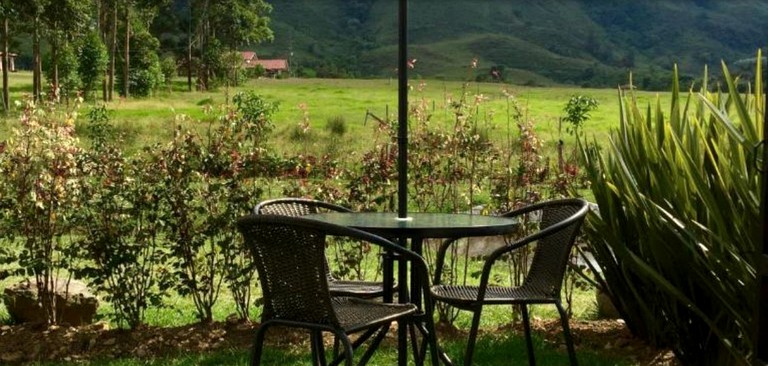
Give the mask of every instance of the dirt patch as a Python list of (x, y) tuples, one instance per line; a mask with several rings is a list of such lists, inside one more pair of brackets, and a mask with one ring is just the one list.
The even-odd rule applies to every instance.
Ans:
[[(250, 346), (256, 325), (230, 321), (165, 328), (147, 327), (131, 331), (119, 329), (108, 329), (105, 322), (79, 327), (53, 326), (49, 327), (39, 324), (29, 324), (14, 326), (0, 326), (0, 364), (21, 364), (32, 361), (73, 361), (90, 359), (135, 358), (152, 358), (184, 353), (200, 353), (214, 350), (235, 348), (246, 349)], [(641, 365), (669, 366), (677, 364), (670, 351), (656, 349), (633, 337), (623, 323), (615, 321), (570, 321), (577, 350), (590, 349), (606, 354), (628, 357)], [(289, 347), (307, 343), (308, 337), (304, 332), (274, 328), (267, 338), (269, 344), (280, 347)], [(544, 340), (558, 345), (562, 344), (559, 321), (533, 321), (534, 331), (544, 334)], [(437, 332), (445, 339), (462, 339), (467, 333), (441, 324)], [(522, 326), (514, 326), (515, 332), (522, 332)], [(497, 331), (509, 330), (507, 325)]]

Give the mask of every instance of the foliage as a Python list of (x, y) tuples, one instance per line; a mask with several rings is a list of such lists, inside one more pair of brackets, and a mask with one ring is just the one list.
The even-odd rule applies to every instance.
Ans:
[(62, 271), (72, 267), (73, 258), (71, 254), (72, 246), (68, 235), (75, 227), (75, 215), (82, 203), (82, 181), (78, 171), (78, 160), (82, 152), (74, 135), (75, 110), (65, 112), (57, 111), (49, 106), (38, 106), (29, 100), (24, 103), (19, 127), (15, 129), (13, 138), (7, 141), (0, 156), (0, 195), (3, 201), (3, 219), (9, 232), (3, 233), (19, 240), (22, 250), (15, 254), (19, 268), (16, 274), (34, 277), (38, 290), (38, 299), (49, 323), (56, 323), (58, 319), (54, 284), (56, 279), (65, 280), (66, 273)]
[(345, 118), (340, 115), (329, 118), (326, 124), (326, 128), (332, 135), (339, 136), (343, 136), (347, 131), (347, 124)]
[[(159, 41), (143, 27), (133, 27), (130, 43), (130, 59), (129, 80), (130, 92), (132, 95), (144, 97), (149, 95), (165, 82), (158, 54)], [(117, 78), (119, 86), (125, 82), (123, 73), (119, 73)], [(124, 90), (121, 86), (119, 90)], [(123, 62), (120, 66), (124, 67)]]
[(163, 187), (156, 168), (140, 156), (126, 158), (118, 145), (120, 140), (114, 138), (114, 131), (108, 120), (106, 108), (93, 109), (89, 116), (89, 128), (92, 145), (85, 153), (80, 164), (85, 181), (83, 190), (86, 200), (78, 216), (83, 228), (83, 235), (78, 241), (79, 257), (86, 261), (75, 273), (90, 280), (91, 285), (111, 304), (115, 312), (111, 315), (117, 323), (135, 328), (143, 324), (146, 308), (161, 306), (164, 293), (160, 288), (161, 284), (170, 282), (170, 272), (162, 269), (167, 256), (163, 241), (163, 227), (161, 201)]
[(173, 81), (177, 74), (177, 68), (176, 61), (174, 57), (170, 55), (166, 55), (160, 60), (160, 65), (165, 83), (165, 85), (169, 87), (169, 91)]
[(264, 136), (259, 136), (261, 125), (257, 123), (244, 123), (244, 119), (233, 113), (228, 113), (210, 128), (208, 135), (202, 137), (179, 129), (174, 140), (159, 150), (158, 155), (153, 158), (159, 165), (163, 183), (162, 199), (168, 206), (163, 219), (167, 226), (173, 260), (173, 276), (179, 280), (174, 286), (179, 293), (193, 297), (199, 319), (205, 322), (212, 321), (212, 308), (218, 298), (222, 285), (226, 281), (235, 296), (240, 316), (247, 319), (253, 270), (234, 226), (236, 219), (249, 211), (255, 204), (261, 194), (259, 189), (249, 183), (244, 174), (244, 165), (254, 163), (256, 145), (245, 143), (247, 139), (262, 140)]
[[(632, 92), (623, 96), (619, 129), (612, 132), (609, 146), (603, 151), (582, 143), (580, 150), (600, 212), (588, 218), (594, 254), (604, 275), (605, 284), (631, 331), (654, 342), (670, 345), (683, 364), (701, 365), (718, 364), (749, 364), (754, 351), (751, 334), (757, 302), (755, 253), (759, 252), (758, 233), (762, 224), (759, 220), (760, 176), (753, 161), (753, 148), (762, 136), (764, 99), (762, 79), (758, 78), (748, 94), (738, 92), (738, 78), (731, 77), (727, 67), (723, 63), (726, 91), (710, 91), (706, 81), (696, 91), (692, 88), (686, 97), (681, 94), (675, 77), (670, 110), (666, 115), (658, 99), (655, 106), (641, 107)], [(761, 66), (758, 61), (755, 75), (761, 75)]]
[(252, 91), (247, 92), (240, 92), (233, 97), (233, 103), (237, 112), (239, 117), (235, 122), (238, 126), (235, 132), (242, 133), (246, 133), (245, 139), (251, 141), (257, 147), (263, 147), (267, 137), (274, 128), (271, 118), (274, 113), (278, 110), (280, 104), (268, 101), (259, 95)]
[(570, 98), (564, 109), (565, 115), (561, 120), (569, 124), (566, 128), (567, 132), (573, 135), (578, 135), (581, 130), (583, 123), (590, 118), (590, 112), (598, 108), (598, 101), (588, 96), (581, 95), (577, 95)]
[[(70, 42), (57, 47), (57, 62), (53, 63), (53, 54), (49, 54), (45, 63), (45, 75), (54, 93), (51, 97), (56, 101), (63, 96), (68, 99), (70, 96), (74, 97), (77, 92), (81, 87), (81, 79), (78, 73), (79, 65), (79, 58), (74, 46)], [(55, 84), (55, 73), (58, 73), (58, 85)]]
[(82, 91), (85, 98), (88, 99), (93, 91), (103, 79), (108, 65), (109, 60), (106, 47), (101, 40), (97, 32), (89, 31), (83, 40), (79, 55), (78, 74), (82, 82)]

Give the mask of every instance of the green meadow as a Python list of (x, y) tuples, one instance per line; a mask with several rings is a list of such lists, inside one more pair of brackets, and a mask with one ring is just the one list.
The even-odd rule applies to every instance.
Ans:
[[(190, 129), (202, 131), (208, 127), (206, 120), (221, 114), (237, 92), (252, 90), (269, 101), (280, 103), (273, 119), (275, 128), (269, 145), (278, 152), (291, 153), (297, 152), (324, 153), (330, 144), (343, 147), (343, 152), (361, 151), (375, 139), (376, 119), (397, 119), (397, 81), (393, 79), (266, 79), (250, 80), (240, 86), (203, 92), (187, 92), (185, 80), (179, 78), (168, 88), (157, 92), (151, 98), (118, 98), (106, 104), (112, 119), (124, 134), (129, 151), (170, 140), (178, 123)], [(576, 95), (588, 96), (598, 101), (599, 106), (582, 128), (587, 137), (605, 143), (608, 131), (618, 125), (619, 111), (618, 90), (565, 87), (531, 87), (497, 83), (485, 83), (430, 80), (411, 80), (409, 98), (411, 106), (424, 103), (432, 115), (431, 122), (449, 124), (455, 119), (449, 103), (463, 97), (477, 101), (476, 122), (479, 126), (490, 131), (489, 137), (501, 140), (516, 136), (518, 132), (513, 115), (516, 104), (526, 120), (532, 122), (539, 137), (547, 145), (552, 145), (561, 138), (567, 143), (575, 141), (558, 122), (564, 115), (563, 109), (570, 98)], [(31, 72), (11, 73), (11, 106), (31, 91)], [(667, 98), (666, 93), (644, 92), (638, 90), (635, 94), (641, 105), (654, 104), (657, 97)], [(302, 122), (309, 122), (312, 139), (291, 139), (292, 133)], [(340, 141), (338, 136), (331, 138), (331, 133), (326, 128), (330, 120), (341, 120), (346, 130)], [(0, 137), (5, 137), (16, 122), (15, 113), (10, 113), (0, 127)], [(104, 102), (89, 100), (79, 110), (81, 125), (90, 108)]]

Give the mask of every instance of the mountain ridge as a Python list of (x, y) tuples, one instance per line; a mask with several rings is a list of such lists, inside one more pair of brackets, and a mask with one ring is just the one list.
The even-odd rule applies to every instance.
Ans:
[[(417, 60), (413, 73), (414, 77), (491, 80), (491, 70), (499, 71), (506, 81), (532, 85), (569, 84), (588, 86), (614, 86), (625, 81), (629, 70), (638, 75), (637, 82), (647, 89), (664, 88), (673, 64), (678, 64), (683, 75), (699, 75), (705, 65), (716, 66), (722, 59), (729, 63), (755, 56), (758, 48), (768, 44), (768, 27), (761, 26), (762, 20), (768, 18), (768, 2), (753, 0), (720, 1), (712, 0), (645, 1), (639, 2), (620, 0), (539, 0), (535, 2), (490, 0), (409, 0), (409, 56)], [(250, 47), (261, 55), (289, 58), (297, 72), (324, 77), (392, 77), (396, 63), (397, 21), (397, 2), (389, 0), (271, 0), (274, 10), (271, 16), (276, 39), (271, 43)], [(479, 68), (469, 73), (468, 66), (476, 57)]]

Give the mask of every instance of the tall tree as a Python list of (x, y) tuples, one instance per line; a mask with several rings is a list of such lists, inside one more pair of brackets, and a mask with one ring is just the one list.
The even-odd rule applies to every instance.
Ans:
[(18, 12), (18, 17), (21, 24), (25, 25), (32, 38), (33, 66), (33, 94), (35, 101), (40, 100), (42, 92), (42, 65), (40, 51), (40, 44), (44, 28), (41, 20), (44, 9), (51, 3), (51, 0), (28, 0), (24, 1), (12, 1)]
[(127, 0), (124, 6), (125, 16), (124, 20), (125, 30), (124, 34), (125, 38), (124, 43), (124, 64), (123, 73), (124, 77), (123, 90), (123, 96), (127, 99), (130, 95), (130, 80), (129, 76), (130, 68), (130, 54), (131, 20), (131, 10), (132, 2)]
[(14, 16), (15, 10), (11, 2), (5, 0), (0, 3), (0, 15), (2, 23), (0, 31), (2, 39), (2, 58), (1, 62), (2, 72), (2, 102), (3, 110), (6, 114), (9, 109), (9, 87), (8, 83), (9, 61), (9, 42), (10, 32), (9, 27), (10, 19)]
[(60, 86), (59, 75), (59, 48), (68, 46), (68, 43), (82, 35), (87, 28), (92, 12), (91, 6), (94, 4), (88, 0), (58, 0), (49, 2), (43, 7), (41, 19), (47, 30), (48, 39), (51, 50), (51, 54), (52, 80), (50, 80), (54, 89), (56, 99), (58, 100), (58, 90)]
[[(232, 52), (247, 44), (258, 43), (273, 39), (273, 34), (269, 26), (270, 19), (268, 15), (272, 12), (272, 6), (262, 0), (220, 0), (216, 1), (204, 0), (189, 0), (190, 12), (194, 11), (192, 19), (197, 35), (196, 39), (199, 49), (202, 71), (201, 75), (203, 87), (208, 87), (211, 77), (226, 76), (226, 71), (231, 66), (223, 60), (226, 51)], [(222, 66), (226, 68), (223, 70), (216, 70)]]

